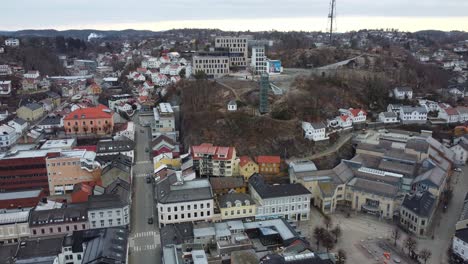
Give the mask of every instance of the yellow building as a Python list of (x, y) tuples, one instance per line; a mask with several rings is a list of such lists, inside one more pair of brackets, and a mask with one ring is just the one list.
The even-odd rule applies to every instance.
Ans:
[(172, 153), (164, 153), (154, 157), (153, 161), (154, 165), (154, 171), (162, 165), (166, 165), (171, 168), (176, 169), (180, 168), (182, 163), (180, 158), (174, 158), (172, 157)]
[(19, 117), (27, 121), (35, 121), (39, 119), (44, 115), (44, 111), (43, 106), (37, 103), (30, 103), (19, 108), (16, 112), (18, 117)]
[(231, 193), (229, 194), (225, 194), (218, 197), (218, 207), (221, 213), (221, 218), (223, 221), (227, 220), (238, 219), (254, 219), (256, 212), (256, 205), (249, 195), (241, 193)]
[(240, 175), (243, 176), (246, 181), (250, 178), (250, 176), (256, 173), (259, 173), (259, 168), (258, 164), (253, 161), (250, 157), (246, 156), (241, 156), (238, 164), (239, 172)]

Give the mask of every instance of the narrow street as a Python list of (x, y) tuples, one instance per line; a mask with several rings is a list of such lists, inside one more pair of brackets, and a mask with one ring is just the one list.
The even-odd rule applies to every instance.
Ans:
[[(134, 118), (135, 126), (135, 140), (136, 144), (135, 155), (135, 164), (133, 168), (133, 189), (132, 218), (131, 234), (129, 239), (130, 253), (130, 263), (134, 264), (147, 263), (161, 263), (161, 253), (159, 233), (157, 218), (155, 214), (153, 198), (153, 184), (146, 183), (146, 175), (152, 172), (153, 166), (149, 152), (146, 152), (146, 148), (150, 148), (151, 137), (149, 128), (140, 126), (138, 116)], [(148, 224), (148, 218), (153, 217), (153, 224)]]

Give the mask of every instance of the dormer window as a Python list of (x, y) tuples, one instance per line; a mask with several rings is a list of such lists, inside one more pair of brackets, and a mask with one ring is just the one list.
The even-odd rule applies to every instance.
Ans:
[(231, 202), (227, 202), (226, 205), (228, 208), (232, 207), (232, 203)]

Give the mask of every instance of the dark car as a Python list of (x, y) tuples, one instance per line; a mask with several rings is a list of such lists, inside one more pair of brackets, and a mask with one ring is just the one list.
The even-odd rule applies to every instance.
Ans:
[(147, 184), (151, 183), (151, 177), (146, 177), (146, 183), (149, 183)]
[(149, 218), (148, 219), (148, 224), (153, 224), (153, 218), (151, 217)]

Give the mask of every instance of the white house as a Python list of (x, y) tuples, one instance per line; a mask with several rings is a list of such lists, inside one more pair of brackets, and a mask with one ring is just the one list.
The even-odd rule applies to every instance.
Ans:
[(468, 228), (466, 228), (462, 229), (456, 230), (455, 235), (453, 238), (452, 248), (455, 255), (456, 255), (464, 261), (461, 263), (466, 263), (468, 260)]
[(11, 81), (0, 81), (0, 95), (10, 95), (11, 93)]
[(0, 109), (0, 121), (2, 121), (6, 119), (11, 114), (7, 111), (9, 110), (5, 110), (1, 111)]
[(352, 119), (350, 116), (346, 115), (341, 115), (336, 118), (336, 119), (338, 126), (342, 128), (350, 128), (352, 125), (353, 124)]
[(318, 141), (326, 140), (329, 139), (326, 134), (326, 126), (324, 123), (320, 122), (316, 123), (302, 122), (302, 128), (304, 131), (304, 137), (309, 140)]
[(399, 123), (398, 116), (395, 112), (381, 112), (379, 115), (379, 121), (385, 123), (383, 124)]
[(17, 47), (21, 44), (20, 43), (19, 39), (13, 38), (9, 38), (5, 40), (5, 45), (11, 47)]
[(21, 135), (26, 130), (28, 126), (28, 122), (20, 118), (16, 118), (8, 122), (8, 126), (13, 127), (18, 135)]
[(103, 194), (101, 195), (94, 195), (89, 197), (88, 206), (88, 218), (90, 225), (89, 224), (90, 229), (101, 228), (105, 228), (119, 226), (124, 226), (129, 225), (130, 221), (129, 208), (129, 204), (122, 201), (118, 194)]
[(237, 102), (235, 100), (231, 100), (230, 102), (229, 100), (227, 107), (228, 111), (237, 111)]
[(264, 219), (283, 218), (292, 221), (307, 221), (310, 217), (310, 207), (311, 193), (302, 185), (297, 183), (273, 185), (266, 183), (262, 176), (259, 174), (254, 174), (249, 179), (249, 189), (252, 199), (256, 202), (257, 208), (256, 219)]
[(168, 84), (169, 84), (169, 79), (166, 75), (162, 74), (154, 74), (156, 75), (152, 75), (152, 81), (155, 85), (160, 86), (164, 86)]
[(417, 106), (418, 107), (407, 106), (403, 106), (400, 110), (400, 118), (401, 122), (405, 124), (412, 123), (418, 123), (422, 124), (427, 122), (427, 113), (428, 113), (425, 107)]
[(455, 154), (455, 162), (459, 165), (464, 165), (468, 159), (468, 145), (465, 141), (461, 141), (456, 145), (455, 145), (450, 148)]
[(0, 126), (0, 149), (8, 148), (15, 144), (18, 138), (18, 136), (15, 129), (14, 128), (4, 124)]
[(395, 87), (393, 90), (393, 95), (395, 99), (397, 99), (402, 100), (407, 99), (411, 100), (413, 96), (413, 92), (412, 88), (408, 87)]
[(438, 111), (439, 109), (438, 104), (437, 102), (425, 99), (418, 99), (418, 104), (421, 106), (425, 107), (428, 112)]
[(168, 224), (172, 224), (184, 222), (192, 222), (203, 221), (212, 222), (214, 211), (214, 204), (213, 195), (210, 183), (208, 179), (197, 179), (189, 181), (184, 181), (176, 172), (159, 181), (156, 186), (156, 204), (158, 212), (159, 222), (160, 227)]
[(459, 122), (459, 115), (458, 110), (452, 107), (447, 107), (449, 108), (440, 108), (440, 109), (438, 113), (438, 118), (445, 120), (448, 123), (455, 123)]
[(404, 106), (400, 104), (389, 104), (387, 107), (387, 112), (392, 112), (399, 113), (401, 109)]
[(463, 122), (461, 123), (468, 121), (468, 107), (460, 106), (459, 106), (455, 109), (458, 111), (459, 117), (459, 122)]

